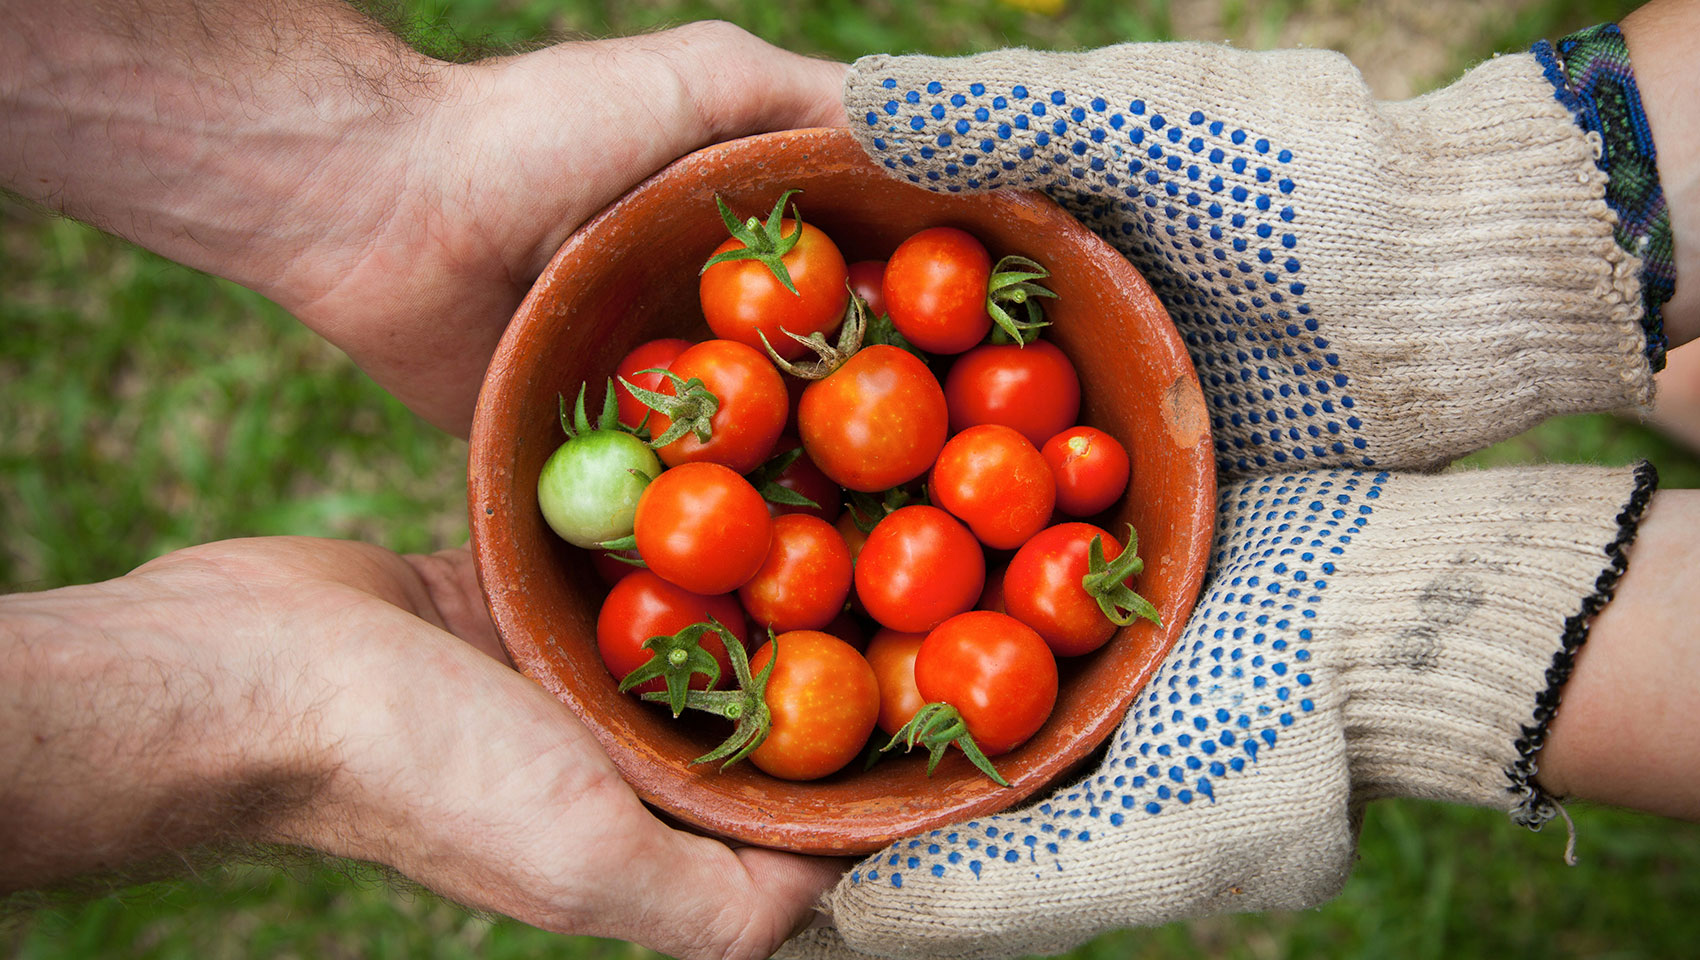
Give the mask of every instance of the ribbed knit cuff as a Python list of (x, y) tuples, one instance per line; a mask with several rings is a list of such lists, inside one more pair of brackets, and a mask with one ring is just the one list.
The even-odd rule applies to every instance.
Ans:
[(1675, 291), (1674, 249), (1669, 213), (1657, 166), (1657, 153), (1621, 30), (1614, 24), (1604, 24), (1572, 34), (1553, 44), (1541, 40), (1531, 49), (1553, 85), (1557, 100), (1571, 110), (1578, 127), (1601, 138), (1597, 165), (1608, 177), (1604, 198), (1619, 220), (1614, 235), (1620, 247), (1640, 260), (1643, 315), (1648, 361), (1655, 372), (1664, 366), (1667, 341), (1662, 328), (1662, 308)]
[(1538, 752), (1594, 615), (1608, 602), (1624, 569), (1626, 553), (1657, 480), (1650, 464), (1618, 469), (1563, 467), (1395, 478), (1387, 490), (1373, 527), (1334, 573), (1330, 635), (1338, 640), (1334, 656), (1347, 694), (1343, 714), (1355, 797), (1416, 796), (1504, 809), (1519, 823), (1537, 827), (1553, 814), (1551, 803), (1533, 782)]

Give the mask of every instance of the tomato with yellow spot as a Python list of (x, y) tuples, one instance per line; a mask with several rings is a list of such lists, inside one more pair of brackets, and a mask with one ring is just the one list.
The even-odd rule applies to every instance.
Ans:
[(948, 411), (942, 386), (925, 364), (914, 355), (890, 345), (873, 345), (862, 348), (830, 374), (808, 386), (798, 407), (798, 429), (807, 455), (831, 480), (848, 489), (866, 492), (882, 491), (921, 476), (933, 464), (947, 437)]
[(847, 643), (827, 633), (811, 630), (784, 632), (758, 650), (749, 661), (752, 673), (758, 675), (772, 659), (773, 672), (767, 682), (765, 700), (771, 713), (771, 729), (749, 759), (766, 774), (789, 780), (814, 780), (840, 770), (860, 755), (879, 716), (880, 696), (875, 673), (863, 656)]

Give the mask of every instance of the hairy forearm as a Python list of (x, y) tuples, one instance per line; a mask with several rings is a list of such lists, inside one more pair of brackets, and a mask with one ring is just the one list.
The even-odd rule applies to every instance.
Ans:
[(1659, 175), (1669, 208), (1676, 268), (1676, 288), (1664, 312), (1666, 332), (1673, 346), (1700, 337), (1700, 113), (1693, 108), (1700, 91), (1700, 58), (1694, 57), (1694, 39), (1700, 36), (1700, 0), (1654, 0), (1624, 20), (1622, 26), (1629, 49), (1648, 122), (1656, 144)]
[(281, 735), (280, 725), (310, 723), (278, 701), (283, 684), (264, 684), (262, 667), (281, 666), (233, 658), (218, 643), (188, 644), (180, 636), (198, 620), (192, 601), (130, 576), (100, 584), (0, 598), (0, 893), (54, 886), (75, 877), (116, 871), (201, 848), (268, 841), (275, 826), (314, 795), (328, 776), (329, 769), (295, 750), (302, 738)]
[(419, 107), (441, 93), (443, 67), (415, 53), (371, 20), (337, 0), (106, 0), (68, 4), (39, 0), (0, 0), (0, 123), (0, 183), (20, 196), (101, 227), (178, 261), (237, 280), (268, 293), (287, 287), (291, 261), (335, 223), (335, 229), (374, 231), (387, 214), (372, 198), (345, 188), (395, 154), (394, 141), (408, 136)]

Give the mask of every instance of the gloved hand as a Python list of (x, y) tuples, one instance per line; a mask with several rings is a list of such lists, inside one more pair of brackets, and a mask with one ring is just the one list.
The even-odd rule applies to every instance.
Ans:
[(1275, 469), (1433, 468), (1554, 414), (1645, 404), (1663, 340), (1644, 308), (1640, 262), (1615, 242), (1595, 134), (1585, 133), (1555, 95), (1561, 76), (1531, 55), (1496, 58), (1442, 92), (1405, 103), (1377, 103), (1340, 55), (1313, 51), (1253, 54), (1199, 44), (1133, 45), (1072, 56), (1009, 51), (958, 60), (871, 57), (856, 63), (845, 90), (853, 131), (894, 174), (935, 189), (1041, 188), (1129, 255), (1164, 300), (1188, 345), (1207, 395), (1224, 482), (1211, 578), (1185, 632), (1093, 772), (1033, 805), (898, 843), (860, 863), (826, 900), (836, 924), (791, 941), (788, 956), (846, 956), (848, 946), (882, 956), (997, 957), (1062, 950), (1105, 930), (1225, 911), (1309, 907), (1335, 894), (1346, 879), (1362, 803), (1384, 795), (1418, 796), (1499, 807), (1536, 826), (1555, 809), (1532, 782), (1537, 751), (1591, 616), (1609, 599), (1654, 481), (1651, 469), (1553, 468), (1432, 476), (1341, 469), (1256, 476)]
[(1384, 796), (1410, 796), (1497, 807), (1534, 826), (1553, 814), (1550, 803), (1531, 782), (1536, 752), (1591, 616), (1609, 599), (1653, 484), (1652, 470), (1546, 467), (1439, 475), (1324, 471), (1242, 480), (1223, 490), (1211, 579), (1176, 647), (1137, 700), (1097, 769), (1034, 804), (894, 844), (857, 865), (825, 900), (837, 929), (815, 929), (788, 944), (786, 956), (848, 956), (837, 937), (859, 951), (883, 957), (1004, 957), (1061, 951), (1104, 931), (1221, 912), (1305, 908), (1334, 896), (1347, 878), (1363, 803)]
[(1208, 399), (1221, 469), (1241, 475), (1322, 466), (1431, 469), (1556, 414), (1644, 405), (1651, 396), (1650, 362), (1663, 340), (1643, 332), (1640, 263), (1615, 242), (1596, 135), (1585, 133), (1555, 96), (1556, 69), (1526, 53), (1489, 60), (1446, 89), (1406, 102), (1377, 102), (1342, 54), (1312, 50), (1255, 53), (1190, 43), (1124, 45), (1076, 55), (1011, 50), (958, 59), (873, 56), (856, 62), (844, 88), (852, 130), (876, 160), (913, 183), (949, 191), (1008, 188), (1041, 189), (1124, 252), (1151, 282), (1186, 340)]

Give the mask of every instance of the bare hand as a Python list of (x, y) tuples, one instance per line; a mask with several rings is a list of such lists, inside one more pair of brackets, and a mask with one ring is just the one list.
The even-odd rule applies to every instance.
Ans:
[[(386, 864), (460, 903), (508, 915), (552, 931), (625, 938), (680, 957), (764, 957), (811, 917), (814, 900), (839, 877), (844, 864), (723, 843), (671, 829), (646, 810), (576, 716), (505, 663), (464, 550), (411, 558), (359, 543), (299, 537), (224, 542), (178, 551), (107, 584), (5, 598), (0, 607), (0, 673), (24, 687), (6, 691), (4, 769), (21, 771), (0, 796), (22, 819), (1, 832), (0, 887), (14, 888), (160, 853), (148, 811), (171, 808), (175, 824), (202, 824), (199, 836), (176, 835), (179, 847), (232, 839), (290, 843)], [(89, 851), (29, 838), (89, 837)], [(97, 756), (102, 780), (80, 778)], [(65, 668), (110, 656), (104, 669)]]
[(102, 7), (23, 0), (8, 7), (8, 30), (0, 33), (0, 110), (9, 134), (0, 140), (0, 186), (105, 229), (173, 259), (248, 286), (273, 299), (348, 353), (380, 383), (435, 425), (465, 436), (482, 374), (508, 319), (551, 255), (574, 229), (646, 177), (694, 148), (771, 129), (841, 124), (844, 66), (784, 52), (727, 23), (702, 22), (643, 36), (563, 44), (516, 56), (460, 66), (424, 58), (340, 0), (251, 3), (232, 0), (138, 0), (136, 15), (114, 19)]

